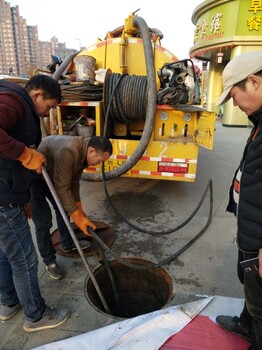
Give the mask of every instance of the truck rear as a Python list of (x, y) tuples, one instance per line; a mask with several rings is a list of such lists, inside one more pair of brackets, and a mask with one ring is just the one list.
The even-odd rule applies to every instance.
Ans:
[[(195, 182), (196, 177), (199, 146), (213, 150), (215, 117), (214, 113), (206, 111), (201, 105), (201, 76), (198, 69), (190, 59), (179, 61), (175, 55), (161, 46), (162, 33), (156, 29), (148, 28), (152, 53), (153, 76), (151, 78), (155, 87), (155, 96), (149, 98), (149, 76), (148, 65), (146, 61), (145, 41), (137, 27), (133, 23), (136, 16), (133, 14), (125, 20), (125, 25), (107, 33), (106, 38), (87, 48), (76, 56), (75, 61), (82, 62), (79, 68), (82, 72), (88, 72), (88, 65), (91, 59), (95, 64), (95, 78), (92, 82), (88, 77), (82, 78), (90, 83), (102, 86), (102, 101), (62, 102), (61, 106), (62, 116), (66, 114), (66, 109), (73, 106), (82, 109), (88, 118), (95, 126), (95, 134), (108, 136), (113, 144), (113, 153), (111, 157), (103, 166), (106, 173), (114, 171), (123, 166), (129, 159), (133, 157), (143, 138), (143, 134), (150, 130), (143, 153), (133, 162), (132, 167), (124, 172), (121, 176), (128, 177)], [(101, 173), (101, 167), (89, 167), (84, 172), (84, 176)], [(149, 127), (147, 123), (147, 114), (150, 107), (154, 114)]]

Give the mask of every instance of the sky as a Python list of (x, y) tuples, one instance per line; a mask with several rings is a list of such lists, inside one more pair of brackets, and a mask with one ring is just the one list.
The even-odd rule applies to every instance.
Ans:
[(151, 0), (105, 0), (99, 1), (91, 0), (73, 0), (70, 5), (66, 1), (46, 0), (6, 0), (12, 6), (18, 5), (20, 16), (27, 20), (27, 25), (38, 25), (38, 35), (40, 41), (50, 41), (52, 36), (56, 36), (61, 43), (65, 42), (67, 48), (73, 48), (79, 50), (81, 45), (87, 47), (96, 43), (98, 38), (104, 39), (107, 32), (125, 24), (126, 18), (133, 12), (140, 9), (137, 13), (138, 16), (143, 18), (149, 27), (157, 28), (165, 35), (160, 44), (181, 59), (189, 57), (189, 49), (193, 46), (194, 32), (195, 27), (191, 20), (192, 14), (195, 8), (204, 1), (200, 0), (158, 0), (158, 6)]

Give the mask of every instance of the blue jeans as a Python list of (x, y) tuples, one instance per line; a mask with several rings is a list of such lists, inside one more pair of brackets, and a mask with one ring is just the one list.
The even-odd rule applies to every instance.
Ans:
[(40, 319), (45, 309), (45, 302), (41, 295), (38, 282), (38, 263), (36, 251), (33, 243), (29, 225), (22, 205), (0, 205), (0, 285), (1, 303), (8, 306), (12, 306), (18, 302), (23, 306), (25, 316), (28, 320), (33, 321)]
[(50, 201), (55, 211), (57, 222), (58, 229), (60, 234), (60, 240), (62, 247), (72, 243), (73, 241), (65, 223), (53, 197), (45, 181), (41, 178), (37, 178), (32, 185), (30, 189), (31, 194), (30, 201), (31, 208), (32, 212), (32, 219), (34, 223), (37, 242), (39, 251), (44, 263), (47, 264), (56, 261), (56, 251), (52, 243), (50, 232), (52, 225), (52, 213), (47, 199)]

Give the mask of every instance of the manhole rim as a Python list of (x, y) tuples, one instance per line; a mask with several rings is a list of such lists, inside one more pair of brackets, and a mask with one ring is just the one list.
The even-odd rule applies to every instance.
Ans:
[[(88, 274), (85, 279), (84, 288), (84, 294), (86, 299), (91, 307), (99, 313), (111, 318), (117, 319), (118, 320), (122, 320), (129, 319), (129, 318), (117, 316), (110, 314), (109, 314), (102, 310), (96, 305), (93, 302), (89, 296), (87, 289), (89, 281), (90, 282), (92, 282), (90, 277)], [(171, 300), (173, 295), (174, 290), (173, 281), (169, 273), (161, 266), (154, 269), (155, 270), (161, 271), (165, 276), (168, 281), (167, 285), (171, 288), (169, 290), (169, 294), (165, 303), (162, 307), (154, 311), (157, 311), (165, 308)], [(151, 264), (152, 266), (153, 262), (148, 260), (139, 258), (131, 257), (124, 257), (122, 259), (127, 261), (132, 264), (138, 264), (146, 266)], [(92, 272), (95, 275), (99, 269), (100, 270), (105, 267), (104, 266), (100, 264), (94, 268)], [(118, 264), (116, 263), (123, 264), (117, 260), (117, 259), (108, 260), (109, 264), (113, 263)]]

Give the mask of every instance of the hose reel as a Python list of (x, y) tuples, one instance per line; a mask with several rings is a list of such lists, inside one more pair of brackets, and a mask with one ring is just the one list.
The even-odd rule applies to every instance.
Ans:
[(124, 74), (113, 73), (108, 76), (105, 81), (104, 86), (104, 102), (105, 110), (107, 110), (111, 96), (113, 96), (111, 107), (109, 113), (108, 118), (118, 123), (129, 123), (135, 120), (140, 119), (145, 120), (146, 115), (147, 99), (147, 76), (139, 76)]

